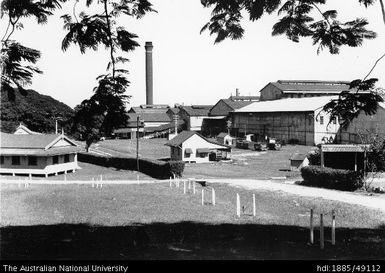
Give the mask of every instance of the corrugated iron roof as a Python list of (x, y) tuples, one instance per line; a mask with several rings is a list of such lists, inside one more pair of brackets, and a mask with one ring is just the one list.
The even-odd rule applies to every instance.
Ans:
[(312, 92), (333, 93), (339, 93), (346, 90), (349, 90), (350, 82), (346, 81), (322, 81), (300, 80), (279, 80), (276, 82), (272, 82), (270, 83), (279, 89), (284, 92), (294, 91), (305, 92)]
[(325, 145), (321, 145), (321, 148), (322, 152), (362, 152), (369, 151), (370, 149), (370, 145), (368, 144), (323, 144)]
[(35, 134), (11, 134), (1, 133), (0, 145), (2, 149), (5, 148), (16, 148), (43, 149), (52, 142), (60, 136), (61, 135), (49, 134), (46, 135), (44, 134), (39, 135)]
[(190, 116), (208, 116), (210, 111), (213, 106), (214, 105), (192, 105), (190, 106), (181, 106), (180, 109), (182, 109)]
[(170, 116), (165, 112), (159, 112), (157, 113), (139, 113), (141, 114), (135, 113), (128, 113), (127, 115), (129, 119), (129, 122), (135, 121), (135, 126), (138, 115), (141, 121), (142, 120), (145, 122), (170, 122), (171, 120)]
[(234, 111), (235, 113), (242, 112), (305, 112), (314, 111), (322, 107), (326, 104), (331, 100), (337, 98), (337, 96), (326, 96), (322, 97), (297, 98), (291, 98), (276, 100), (255, 102), (249, 105)]
[(27, 149), (7, 148), (1, 149), (0, 153), (1, 155), (12, 156), (32, 156), (30, 155), (37, 156), (49, 156), (65, 154), (81, 152), (82, 148), (74, 146), (69, 146), (71, 147), (57, 147), (46, 150), (42, 149)]
[(181, 145), (184, 142), (195, 134), (202, 138), (206, 141), (213, 144), (224, 147), (225, 148), (231, 148), (231, 147), (208, 139), (201, 135), (195, 131), (182, 131), (181, 133), (176, 136), (172, 139), (165, 143), (166, 146), (170, 146), (177, 147)]

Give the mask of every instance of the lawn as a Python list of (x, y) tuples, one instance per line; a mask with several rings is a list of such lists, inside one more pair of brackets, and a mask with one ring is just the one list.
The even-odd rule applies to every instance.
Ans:
[[(286, 171), (291, 168), (289, 159), (295, 152), (303, 153), (307, 153), (316, 147), (297, 145), (286, 145), (279, 151), (267, 151), (261, 152), (232, 148), (232, 162), (215, 162), (196, 164), (195, 163), (187, 164), (184, 172), (186, 177), (213, 178), (240, 178), (238, 177), (248, 178), (269, 179), (272, 177), (281, 177), (285, 176), (293, 179), (300, 178), (300, 173), (297, 171)], [(130, 156), (136, 156), (136, 140), (125, 140), (119, 139), (117, 140), (108, 140), (97, 143), (98, 146), (94, 146), (94, 149), (103, 152), (107, 152), (118, 155), (124, 154)], [(168, 147), (164, 145), (167, 141), (166, 139), (140, 139), (140, 156), (155, 159), (166, 158), (170, 156)]]
[[(206, 204), (202, 207), (200, 192), (203, 187), (197, 185), (197, 194), (183, 194), (183, 188), (169, 188), (168, 183), (120, 185), (103, 185), (103, 188), (93, 188), (89, 185), (31, 185), (27, 188), (19, 188), (17, 184), (1, 184), (1, 254), (3, 259), (175, 259), (183, 258), (188, 259), (333, 259), (353, 258), (357, 259), (382, 258), (385, 250), (385, 213), (354, 205), (317, 198), (307, 198), (286, 194), (282, 192), (252, 191), (221, 184), (212, 184), (206, 187)], [(313, 246), (308, 244), (308, 233), (309, 211), (312, 206), (315, 210), (315, 220), (318, 224), (318, 213), (325, 213), (326, 240), (330, 239), (330, 211), (335, 208), (337, 217), (337, 244), (333, 247), (327, 240), (325, 250), (321, 252), (317, 243)], [(244, 212), (240, 219), (235, 216), (235, 193), (240, 194)], [(256, 193), (257, 207), (257, 217), (252, 217), (251, 202), (252, 193)], [(210, 188), (215, 187), (217, 200), (215, 206), (210, 205)], [(315, 230), (316, 241), (318, 241), (318, 230)]]

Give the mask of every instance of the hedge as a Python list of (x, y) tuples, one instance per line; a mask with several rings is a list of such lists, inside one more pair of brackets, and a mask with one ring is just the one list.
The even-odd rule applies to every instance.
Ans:
[[(144, 173), (154, 178), (162, 179), (166, 179), (173, 176), (174, 173), (176, 177), (181, 177), (183, 173), (185, 164), (183, 161), (171, 161), (165, 162), (163, 161), (144, 158), (139, 158), (139, 168), (140, 172)], [(113, 167), (118, 169), (131, 170), (137, 170), (137, 163), (136, 158), (126, 157), (109, 157), (103, 156), (87, 153), (78, 153), (78, 160), (82, 162), (93, 164), (106, 167)]]
[(301, 169), (301, 173), (303, 180), (303, 185), (313, 186), (317, 187), (347, 191), (355, 191), (363, 186), (363, 178), (361, 174), (357, 172), (349, 170), (335, 169), (317, 166), (306, 166)]

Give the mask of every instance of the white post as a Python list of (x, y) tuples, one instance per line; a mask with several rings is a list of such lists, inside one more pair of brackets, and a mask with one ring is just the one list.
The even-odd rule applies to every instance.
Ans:
[(32, 180), (32, 174), (30, 172), (29, 176), (29, 180)]
[(204, 205), (204, 190), (202, 187), (202, 193), (201, 204)]
[(238, 193), (236, 195), (236, 212), (238, 217), (240, 217), (241, 212), (240, 211), (240, 197)]
[(323, 249), (324, 249), (324, 233), (323, 218), (323, 214), (320, 214), (320, 248)]
[(100, 177), (100, 181), (104, 180), (103, 179), (101, 174)]
[(66, 174), (64, 176), (64, 181), (66, 182), (67, 181)]
[(193, 181), (193, 194), (197, 193), (196, 192), (196, 183), (197, 182)]
[(215, 192), (214, 188), (212, 188), (212, 203), (215, 207), (216, 201), (215, 198), (216, 200)]
[(253, 194), (253, 215), (255, 218), (256, 214), (256, 201), (255, 194)]
[(191, 179), (188, 179), (188, 190), (192, 189), (191, 188)]
[(336, 216), (334, 212), (334, 209), (332, 212), (332, 245), (334, 246), (336, 243)]
[(186, 194), (186, 181), (183, 181), (184, 188), (183, 189), (183, 194)]
[(137, 183), (139, 184), (140, 183), (139, 180), (139, 174), (137, 174)]
[(310, 212), (310, 243), (313, 244), (314, 242), (314, 234), (313, 219), (313, 209), (311, 209)]
[(169, 187), (172, 188), (172, 183), (171, 178), (170, 176), (169, 183)]

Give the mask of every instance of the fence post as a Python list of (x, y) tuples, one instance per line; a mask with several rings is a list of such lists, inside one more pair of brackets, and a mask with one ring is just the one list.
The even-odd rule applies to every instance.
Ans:
[(202, 187), (202, 195), (201, 202), (203, 206), (204, 204), (204, 190)]
[(193, 194), (197, 193), (196, 192), (196, 183), (197, 182), (193, 181)]
[(255, 194), (253, 194), (253, 215), (255, 218), (256, 214), (256, 201)]
[(186, 194), (186, 181), (183, 181), (183, 194)]
[(314, 242), (314, 234), (313, 219), (313, 209), (310, 209), (310, 243), (313, 244)]
[(170, 176), (169, 183), (169, 187), (172, 188), (172, 183), (171, 178)]
[(216, 201), (215, 191), (213, 187), (212, 190), (212, 203), (215, 207)]
[(240, 197), (238, 193), (236, 195), (236, 212), (238, 217), (240, 217)]
[(188, 189), (190, 192), (191, 186), (191, 179), (188, 179)]
[(323, 218), (323, 214), (320, 214), (320, 248), (323, 249), (324, 249), (324, 231)]
[(334, 210), (332, 210), (332, 245), (334, 246), (336, 243), (336, 216)]

